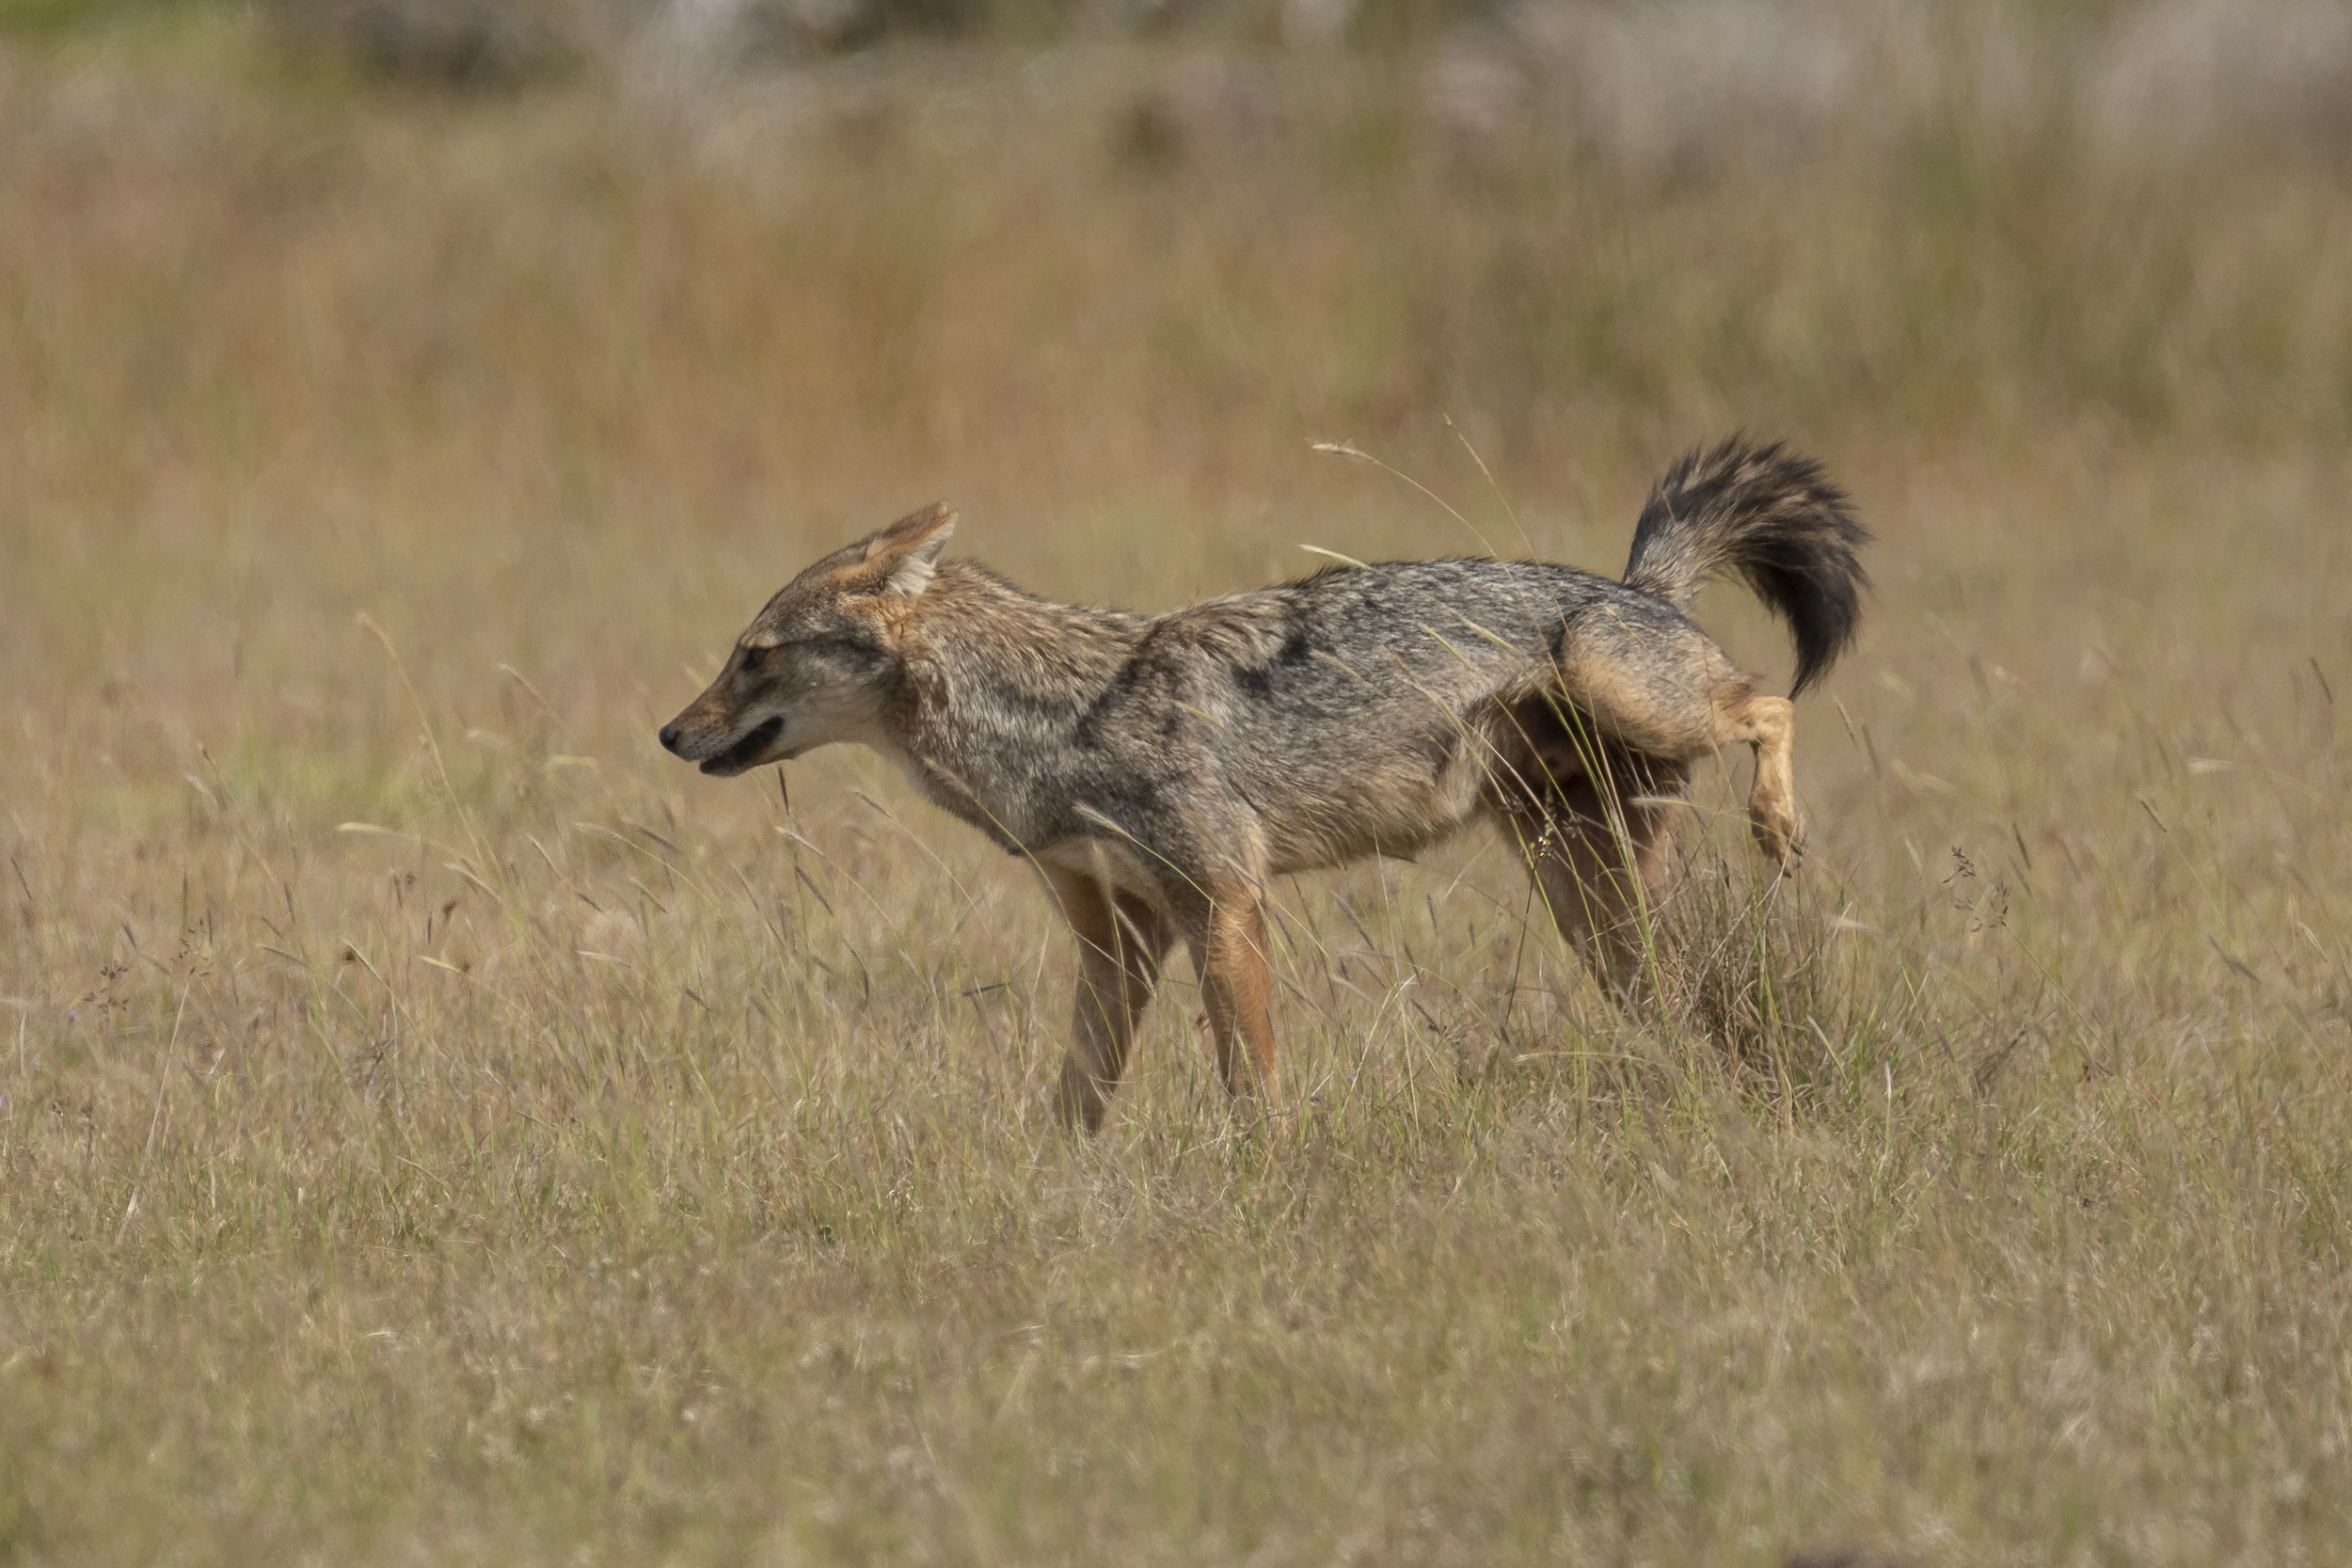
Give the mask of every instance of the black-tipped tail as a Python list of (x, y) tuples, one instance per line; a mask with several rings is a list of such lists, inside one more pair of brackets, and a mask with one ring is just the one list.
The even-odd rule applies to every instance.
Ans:
[(1788, 624), (1798, 657), (1791, 695), (1820, 676), (1851, 641), (1860, 617), (1860, 592), (1869, 584), (1856, 553), (1872, 536), (1853, 516), (1850, 500), (1816, 463), (1775, 443), (1756, 449), (1736, 435), (1710, 450), (1695, 449), (1676, 462), (1654, 485), (1637, 524), (1624, 583), (1683, 610), (1703, 579), (1723, 572), (1737, 573)]

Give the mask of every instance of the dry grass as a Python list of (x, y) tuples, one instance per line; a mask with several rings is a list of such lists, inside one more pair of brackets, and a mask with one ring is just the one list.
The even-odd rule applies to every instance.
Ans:
[[(1149, 97), (1156, 55), (894, 56), (680, 106), (582, 86), (481, 103), (360, 92), (274, 64), (231, 28), (119, 32), (0, 57), (0, 1558), (24, 1561), (1772, 1561), (1805, 1544), (1874, 1541), (1931, 1563), (2331, 1561), (2352, 1555), (2346, 740), (2352, 197), (2304, 164), (2112, 171), (2064, 142), (2023, 151), (1960, 124), (1891, 151), (1660, 182), (1569, 156), (1467, 150), (1427, 131), (1388, 61), (1270, 70), (1241, 135)], [(1306, 450), (1345, 436), (1447, 494), (1495, 546), (1614, 567), (1645, 477), (1679, 447), (1739, 423), (1821, 451), (1883, 534), (1864, 647), (1802, 710), (1800, 773), (1818, 843), (1802, 884), (1764, 895), (1722, 823), (1736, 780), (1705, 779), (1672, 930), (1680, 1009), (1620, 1019), (1539, 929), (1508, 857), (1488, 843), (1280, 890), (1281, 1035), (1305, 1103), (1270, 1128), (1227, 1115), (1180, 985), (1156, 1006), (1111, 1131), (1075, 1146), (1048, 1125), (1072, 958), (1025, 878), (859, 754), (720, 785), (662, 759), (651, 738), (767, 591), (817, 551), (939, 494), (964, 509), (961, 544), (1042, 591), (1154, 608), (1309, 567), (1302, 543), (1369, 556), (1475, 551), (1483, 540), (1375, 473)], [(1754, 667), (1786, 668), (1777, 635), (1726, 589), (1701, 609)]]

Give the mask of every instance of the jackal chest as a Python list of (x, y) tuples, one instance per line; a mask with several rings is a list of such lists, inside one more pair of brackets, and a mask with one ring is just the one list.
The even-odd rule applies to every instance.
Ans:
[(918, 755), (904, 748), (878, 748), (935, 804), (985, 833), (996, 846), (1020, 858), (1042, 854), (1038, 846), (1076, 839), (1070, 813), (1070, 791), (1022, 768), (1006, 767), (1007, 757), (993, 754), (959, 755), (950, 760)]

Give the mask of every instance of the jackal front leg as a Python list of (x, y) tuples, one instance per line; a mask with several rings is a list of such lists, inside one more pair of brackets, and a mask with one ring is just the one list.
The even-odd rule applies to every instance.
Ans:
[(1280, 1101), (1271, 1017), (1272, 984), (1263, 914), (1254, 888), (1239, 880), (1215, 888), (1206, 916), (1206, 929), (1195, 943), (1204, 1003), (1216, 1049), (1218, 1069), (1230, 1093), (1239, 1099), (1254, 1091), (1267, 1110)]
[(1081, 964), (1075, 990), (1072, 1042), (1059, 1080), (1056, 1108), (1064, 1124), (1097, 1131), (1127, 1062), (1136, 1019), (1151, 997), (1170, 936), (1166, 918), (1133, 895), (1114, 893), (1095, 877), (1057, 872), (1050, 878), (1053, 890), (1080, 943)]

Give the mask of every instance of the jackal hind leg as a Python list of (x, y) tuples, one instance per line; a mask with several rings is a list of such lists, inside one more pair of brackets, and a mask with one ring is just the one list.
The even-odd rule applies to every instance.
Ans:
[(1265, 1110), (1279, 1105), (1279, 1090), (1272, 1024), (1272, 980), (1263, 911), (1254, 885), (1239, 878), (1213, 882), (1206, 896), (1185, 911), (1186, 935), (1195, 958), (1220, 1075), (1230, 1094), (1237, 1100), (1254, 1095)]
[(1647, 927), (1652, 896), (1664, 881), (1670, 866), (1671, 840), (1665, 805), (1621, 799), (1611, 807), (1589, 781), (1577, 777), (1539, 795), (1520, 794), (1505, 801), (1502, 813), (1558, 931), (1619, 1002), (1630, 1006), (1650, 995), (1652, 973)]
[(1786, 874), (1796, 870), (1803, 853), (1804, 836), (1793, 780), (1793, 705), (1788, 699), (1741, 691), (1736, 697), (1717, 703), (1727, 742), (1744, 742), (1753, 749), (1756, 770), (1748, 808), (1752, 831), (1761, 852)]
[[(1559, 670), (1559, 698), (1571, 729), (1579, 718), (1589, 723), (1597, 742), (1661, 766), (1683, 769), (1702, 756), (1739, 743), (1753, 749), (1756, 771), (1748, 807), (1752, 829), (1762, 852), (1785, 871), (1795, 869), (1804, 837), (1793, 781), (1793, 704), (1784, 698), (1758, 694), (1714, 645), (1693, 631), (1681, 642), (1661, 649), (1597, 638), (1587, 640)], [(1524, 723), (1537, 721), (1531, 703), (1522, 701), (1514, 714)]]
[(1098, 1131), (1127, 1062), (1136, 1020), (1152, 995), (1172, 932), (1165, 917), (1134, 895), (1113, 892), (1104, 882), (1084, 874), (1057, 872), (1050, 877), (1053, 890), (1080, 943), (1081, 964), (1075, 990), (1072, 1043), (1060, 1075), (1056, 1107), (1065, 1125)]

